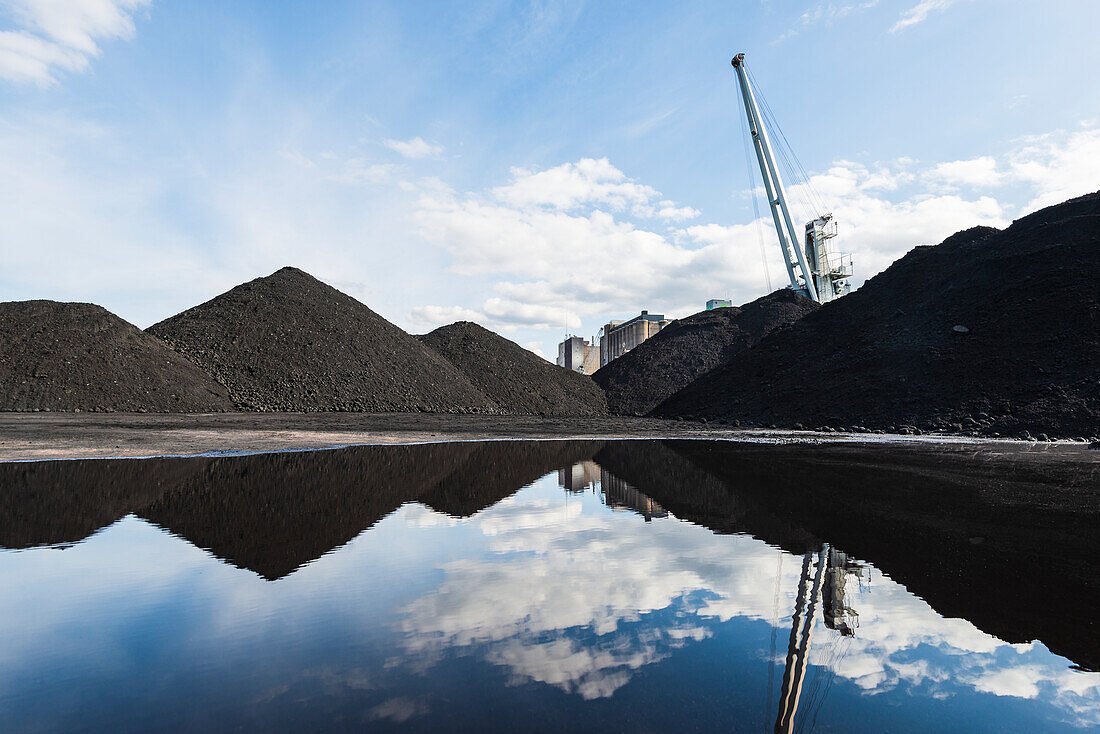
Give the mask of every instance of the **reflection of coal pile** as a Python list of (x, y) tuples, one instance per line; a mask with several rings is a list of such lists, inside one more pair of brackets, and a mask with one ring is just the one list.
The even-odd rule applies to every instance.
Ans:
[(678, 518), (703, 526), (720, 533), (750, 533), (791, 553), (800, 555), (820, 547), (822, 539), (786, 518), (770, 512), (764, 504), (749, 496), (743, 496), (736, 492), (736, 487), (722, 480), (671, 448), (670, 442), (655, 440), (639, 441), (611, 441), (594, 457), (600, 466), (618, 478), (637, 488)]
[[(1037, 453), (1002, 459), (992, 455), (976, 458), (971, 451), (918, 448), (867, 449), (837, 445), (766, 446), (723, 442), (669, 441), (668, 448), (726, 485), (727, 498), (716, 492), (712, 515), (720, 515), (725, 506), (731, 518), (738, 518), (742, 502), (751, 502), (793, 526), (874, 564), (946, 616), (960, 616), (1006, 641), (1025, 642), (1038, 638), (1054, 651), (1092, 669), (1100, 667), (1100, 630), (1093, 611), (1100, 605), (1100, 575), (1094, 550), (1095, 528), (1100, 526), (1100, 464), (1056, 459)], [(675, 492), (639, 483), (649, 494), (676, 513)], [(745, 529), (769, 543), (786, 544), (788, 537), (772, 535), (760, 524)]]
[(598, 441), (492, 441), (467, 444), (472, 447), (462, 461), (454, 463), (447, 476), (416, 499), (435, 510), (457, 517), (468, 517), (488, 507), (560, 467), (570, 465), (594, 455), (603, 444)]
[(657, 408), (655, 415), (737, 420), (762, 425), (888, 428), (909, 425), (922, 429), (1015, 435), (1022, 430), (1065, 436), (1087, 436), (1100, 434), (1100, 384), (1097, 380), (1095, 355), (1100, 354), (1100, 300), (1093, 275), (1100, 269), (1100, 196), (1099, 192), (1025, 216), (1004, 231), (981, 227), (959, 233), (933, 247), (917, 247), (850, 295), (829, 304), (769, 336), (695, 382)]
[(146, 460), (140, 459), (82, 460), (16, 463), (0, 463), (0, 546), (11, 549), (76, 542), (131, 513), (139, 512), (165, 493), (178, 489), (187, 479), (201, 471), (202, 465), (195, 460), (181, 459)]
[(795, 321), (820, 307), (815, 302), (787, 288), (758, 299), (741, 307), (716, 308), (677, 320), (630, 351), (599, 369), (591, 378), (607, 392), (608, 407), (614, 414), (644, 415), (695, 379), (726, 362), (734, 355), (748, 348), (773, 331)]
[(453, 364), (480, 390), (506, 413), (551, 416), (575, 416), (598, 415), (606, 413), (606, 403), (603, 392), (589, 377), (555, 365), (499, 335), (475, 323), (463, 321), (441, 327), (418, 338)]
[(273, 274), (244, 284), (151, 327), (147, 330), (195, 362), (227, 387), (234, 404), (241, 410), (288, 411), (442, 412), (495, 412), (497, 407), (445, 359), (355, 299), (294, 268), (284, 268)]
[(601, 490), (604, 504), (615, 510), (629, 510), (643, 516), (647, 523), (654, 518), (663, 518), (668, 517), (668, 512), (652, 499), (631, 485), (605, 470), (601, 474)]
[(503, 441), (360, 447), (336, 450), (212, 458), (72, 461), (0, 464), (0, 541), (9, 548), (76, 541), (129, 513), (135, 513), (235, 565), (252, 570), (269, 579), (277, 578), (345, 543), (408, 501), (417, 501), (454, 516), (469, 516), (554, 470), (592, 456), (602, 445), (598, 442), (517, 442)]
[(0, 410), (203, 412), (230, 410), (233, 406), (224, 387), (157, 339), (99, 306), (81, 303), (62, 303), (41, 300), (35, 301), (0, 303)]
[(464, 445), (437, 444), (414, 446), (381, 446), (327, 451), (268, 454), (210, 460), (201, 473), (179, 490), (167, 494), (139, 513), (143, 517), (236, 566), (251, 569), (265, 578), (275, 579), (345, 543), (399, 507), (436, 485), (470, 450)]

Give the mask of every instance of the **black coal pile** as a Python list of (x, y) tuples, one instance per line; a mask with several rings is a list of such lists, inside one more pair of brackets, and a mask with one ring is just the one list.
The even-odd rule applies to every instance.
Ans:
[(286, 267), (273, 274), (240, 285), (215, 298), (150, 327), (148, 331), (202, 367), (226, 387), (237, 409), (254, 411), (471, 412), (497, 412), (496, 406), (470, 383), (460, 371), (423, 344), (358, 301), (295, 268)]
[(791, 427), (899, 430), (908, 433), (933, 430), (984, 435), (1087, 437), (1100, 434), (1100, 298), (1093, 277), (1100, 269), (1100, 192), (1053, 206), (1018, 220), (1004, 231), (979, 227), (956, 234), (937, 246), (917, 247), (857, 291), (770, 335), (660, 405), (654, 415)]
[(720, 308), (701, 312), (674, 322), (635, 348), (598, 370), (592, 379), (605, 390), (610, 413), (644, 416), (666, 399), (702, 375), (716, 368), (775, 330), (798, 320), (819, 307), (815, 302), (789, 289), (782, 289), (740, 307)]
[(164, 343), (97, 305), (38, 300), (0, 303), (0, 410), (31, 411), (208, 412), (233, 409), (226, 389), (184, 357), (168, 348)]
[(531, 352), (475, 323), (463, 321), (439, 328), (419, 338), (461, 370), (472, 383), (507, 413), (547, 416), (579, 416), (603, 414), (607, 412), (603, 391), (588, 377), (550, 363)]

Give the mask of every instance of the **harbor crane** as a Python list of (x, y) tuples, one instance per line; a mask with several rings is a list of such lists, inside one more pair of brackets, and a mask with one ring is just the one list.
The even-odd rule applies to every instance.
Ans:
[(794, 225), (782, 178), (776, 163), (776, 155), (770, 140), (745, 63), (745, 54), (739, 53), (731, 60), (738, 79), (752, 141), (763, 180), (791, 288), (820, 303), (831, 301), (849, 292), (852, 270), (850, 258), (830, 251), (828, 243), (837, 233), (836, 224), (831, 213), (821, 212), (805, 224), (802, 244)]

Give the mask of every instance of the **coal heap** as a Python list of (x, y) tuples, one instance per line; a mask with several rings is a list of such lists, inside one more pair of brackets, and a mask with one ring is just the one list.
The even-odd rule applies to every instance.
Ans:
[(819, 307), (815, 302), (789, 289), (782, 289), (740, 307), (720, 308), (701, 312), (674, 322), (635, 348), (598, 370), (592, 379), (605, 390), (610, 413), (629, 415), (645, 415), (666, 399), (705, 373), (723, 364), (776, 329), (796, 321)]
[(919, 431), (932, 429), (985, 435), (1088, 436), (1100, 434), (1100, 383), (1097, 379), (1097, 359), (1100, 354), (1100, 299), (1092, 276), (1100, 270), (1100, 192), (1041, 210), (1019, 220), (1006, 229), (976, 228), (958, 233), (936, 246), (917, 247), (854, 293), (828, 305), (768, 337), (670, 398), (653, 414), (769, 425)]
[(244, 283), (215, 298), (150, 327), (148, 331), (197, 363), (226, 387), (237, 409), (255, 411), (472, 412), (496, 412), (496, 406), (447, 361), (358, 301), (295, 268), (286, 267), (269, 276)]
[(159, 340), (97, 305), (38, 300), (0, 304), (0, 411), (38, 411), (205, 412), (229, 410), (233, 407), (225, 388)]
[(513, 342), (471, 322), (461, 321), (437, 329), (418, 338), (453, 364), (479, 389), (507, 413), (547, 416), (580, 416), (606, 414), (606, 404), (602, 391), (589, 377), (550, 363)]

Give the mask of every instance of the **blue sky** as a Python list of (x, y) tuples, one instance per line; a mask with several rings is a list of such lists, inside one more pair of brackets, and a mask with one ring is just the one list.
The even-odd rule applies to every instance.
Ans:
[(96, 302), (143, 327), (240, 283), (291, 263), (344, 290), (410, 331), (422, 332), (458, 318), (473, 319), (551, 357), (564, 330), (590, 336), (606, 321), (646, 309), (682, 317), (716, 296), (744, 303), (783, 283), (771, 225), (755, 222), (731, 54), (746, 51), (750, 67), (819, 194), (840, 222), (840, 248), (853, 254), (859, 283), (911, 248), (976, 224), (1004, 225), (1026, 212), (1100, 187), (1100, 101), (1093, 76), (1100, 63), (1100, 4), (1089, 0), (745, 0), (741, 2), (348, 2), (296, 3), (154, 0), (0, 0), (0, 300), (43, 298)]

